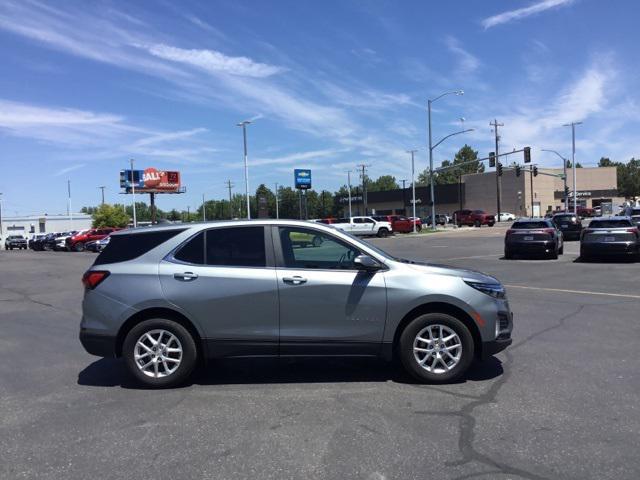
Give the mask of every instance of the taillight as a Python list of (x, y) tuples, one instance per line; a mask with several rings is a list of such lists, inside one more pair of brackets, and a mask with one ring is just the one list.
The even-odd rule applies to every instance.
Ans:
[(637, 234), (635, 235), (638, 236), (639, 232), (638, 228), (630, 228), (626, 229), (626, 232), (631, 233)]
[(101, 282), (109, 276), (110, 272), (108, 271), (96, 271), (90, 270), (85, 272), (82, 278), (82, 282), (85, 288), (92, 290), (96, 288)]
[(547, 228), (543, 229), (543, 232), (548, 234), (552, 236), (555, 232), (555, 229), (551, 228)]

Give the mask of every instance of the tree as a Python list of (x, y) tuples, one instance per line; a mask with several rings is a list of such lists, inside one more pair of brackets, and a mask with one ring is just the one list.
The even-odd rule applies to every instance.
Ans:
[(92, 216), (93, 220), (92, 224), (93, 228), (114, 227), (118, 227), (122, 228), (127, 226), (129, 224), (130, 218), (123, 210), (121, 207), (107, 204), (103, 204), (96, 208)]
[(617, 175), (617, 187), (620, 195), (629, 198), (640, 196), (640, 159), (631, 158), (628, 163), (611, 161), (609, 158), (602, 157), (597, 165), (600, 167), (616, 167)]
[[(479, 173), (484, 172), (485, 168), (484, 164), (478, 160), (478, 151), (474, 150), (466, 144), (455, 154), (453, 162), (445, 159), (440, 166), (445, 167), (453, 166), (453, 168), (434, 173), (434, 184), (446, 184), (457, 183), (460, 175)], [(429, 184), (429, 173), (428, 169), (419, 174), (417, 183), (423, 185)], [(461, 165), (458, 167), (454, 166)]]
[[(569, 160), (567, 160), (567, 169), (572, 168), (572, 162)], [(576, 168), (583, 168), (581, 164), (578, 162), (576, 162)]]
[(377, 191), (384, 191), (395, 190), (400, 188), (397, 182), (395, 177), (390, 175), (385, 175), (378, 177), (376, 181), (367, 180), (367, 190), (372, 192)]

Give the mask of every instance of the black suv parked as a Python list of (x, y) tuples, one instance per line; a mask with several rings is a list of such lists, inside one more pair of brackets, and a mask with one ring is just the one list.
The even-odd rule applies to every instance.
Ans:
[(556, 227), (562, 232), (564, 240), (579, 240), (582, 232), (582, 223), (581, 218), (569, 212), (554, 214), (552, 220)]

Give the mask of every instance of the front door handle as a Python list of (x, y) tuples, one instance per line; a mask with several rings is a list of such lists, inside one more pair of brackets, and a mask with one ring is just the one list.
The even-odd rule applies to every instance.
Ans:
[(307, 282), (307, 279), (303, 277), (299, 276), (294, 276), (292, 277), (283, 277), (283, 282), (289, 284), (295, 285), (299, 285), (303, 284)]
[(174, 273), (174, 278), (181, 281), (192, 281), (198, 278), (198, 275), (192, 272), (185, 272), (181, 273)]

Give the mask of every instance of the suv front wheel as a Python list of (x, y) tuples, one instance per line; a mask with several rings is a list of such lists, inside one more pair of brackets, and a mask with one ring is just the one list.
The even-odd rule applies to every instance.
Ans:
[(178, 385), (186, 381), (194, 369), (197, 359), (197, 348), (193, 338), (186, 328), (174, 321), (166, 319), (151, 319), (144, 321), (133, 327), (124, 340), (122, 351), (128, 370), (140, 383), (150, 387), (170, 387)]
[(437, 383), (449, 382), (461, 376), (469, 367), (474, 357), (474, 343), (469, 329), (458, 319), (450, 315), (439, 313), (430, 313), (419, 316), (410, 322), (401, 334), (399, 345), (400, 349), (400, 358), (405, 369), (417, 379), (424, 382)]
[(378, 237), (384, 238), (388, 236), (389, 235), (389, 231), (388, 229), (383, 227), (384, 228), (380, 228), (377, 234)]

